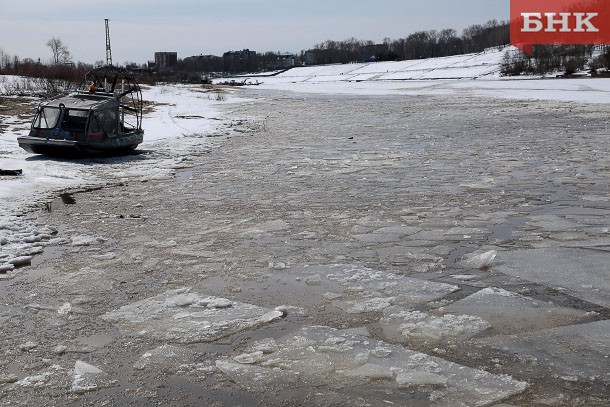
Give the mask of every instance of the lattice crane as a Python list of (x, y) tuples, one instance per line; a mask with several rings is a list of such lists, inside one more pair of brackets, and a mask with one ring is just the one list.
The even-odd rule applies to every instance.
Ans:
[(106, 62), (107, 66), (113, 66), (112, 59), (109, 30), (109, 19), (105, 19), (106, 40)]

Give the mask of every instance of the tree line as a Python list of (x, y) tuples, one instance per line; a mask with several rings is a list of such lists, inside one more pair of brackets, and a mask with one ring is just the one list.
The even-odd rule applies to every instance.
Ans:
[(505, 53), (501, 66), (501, 72), (503, 76), (535, 75), (543, 75), (556, 72), (566, 76), (573, 75), (574, 73), (588, 69), (593, 76), (597, 76), (599, 71), (606, 71), (610, 69), (610, 45), (534, 45), (531, 56), (521, 52), (509, 52)]
[(387, 38), (380, 44), (376, 44), (372, 41), (363, 41), (353, 38), (343, 41), (335, 41), (329, 40), (316, 45), (311, 49), (301, 52), (301, 60), (307, 64), (326, 64), (381, 61), (396, 61), (440, 57), (479, 52), (487, 48), (507, 45), (510, 41), (510, 24), (504, 21), (491, 20), (482, 25), (472, 25), (467, 28), (459, 36), (455, 29), (447, 29), (415, 32), (404, 38), (393, 40)]

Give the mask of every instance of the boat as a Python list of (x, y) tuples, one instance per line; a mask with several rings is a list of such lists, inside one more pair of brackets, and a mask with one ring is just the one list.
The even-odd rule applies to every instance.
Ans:
[(133, 151), (143, 141), (142, 116), (143, 105), (141, 88), (133, 76), (123, 68), (107, 65), (88, 72), (76, 91), (66, 96), (42, 103), (38, 106), (28, 136), (18, 137), (19, 146), (30, 153), (38, 154), (68, 156), (125, 154)]

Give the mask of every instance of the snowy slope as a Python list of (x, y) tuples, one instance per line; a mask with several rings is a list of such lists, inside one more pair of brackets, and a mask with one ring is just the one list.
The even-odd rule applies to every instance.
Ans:
[(409, 80), (436, 79), (472, 79), (486, 77), (499, 78), (500, 65), (505, 52), (505, 49), (490, 49), (481, 53), (452, 56), (448, 57), (392, 62), (381, 62), (329, 65), (293, 68), (274, 77), (273, 82), (309, 82), (313, 83), (343, 81)]
[(533, 77), (500, 77), (500, 69), (505, 53), (517, 52), (513, 46), (504, 48), (492, 48), (480, 53), (437, 58), (392, 62), (381, 62), (297, 67), (274, 76), (262, 78), (260, 88), (310, 93), (367, 95), (436, 95), (465, 94), (512, 99), (530, 99), (568, 101), (570, 102), (610, 104), (610, 81), (596, 78), (561, 79)]

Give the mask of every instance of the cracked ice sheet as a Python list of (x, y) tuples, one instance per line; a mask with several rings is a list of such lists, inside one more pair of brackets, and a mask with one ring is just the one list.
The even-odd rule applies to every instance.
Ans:
[(130, 304), (103, 315), (102, 319), (119, 324), (123, 329), (135, 332), (141, 336), (152, 336), (158, 340), (183, 343), (209, 342), (228, 335), (282, 318), (282, 312), (259, 307), (255, 305), (231, 301), (223, 298), (202, 295), (191, 291), (187, 288), (168, 291), (157, 296)]
[(499, 253), (494, 270), (506, 274), (551, 287), (562, 287), (570, 290), (573, 295), (581, 299), (606, 307), (610, 307), (610, 279), (608, 279), (608, 264), (610, 260), (610, 253), (583, 249), (561, 248), (548, 248), (543, 249), (519, 250)]
[(403, 403), (411, 401), (431, 406), (480, 406), (487, 405), (519, 393), (528, 388), (526, 383), (517, 381), (508, 376), (499, 376), (480, 370), (467, 367), (438, 358), (365, 337), (322, 326), (305, 327), (277, 341), (277, 350), (237, 356), (231, 360), (218, 360), (216, 366), (241, 386), (252, 391), (268, 391), (272, 389), (307, 385), (341, 392), (349, 396), (355, 394), (365, 394), (369, 402), (389, 400)]
[(490, 323), (476, 316), (468, 315), (455, 315), (447, 314), (440, 316), (433, 315), (418, 311), (409, 311), (399, 307), (390, 307), (384, 311), (384, 316), (380, 321), (384, 336), (393, 341), (397, 341), (401, 343), (407, 343), (410, 341), (425, 341), (428, 343), (445, 343), (455, 340), (465, 340), (491, 327)]
[(325, 295), (333, 300), (333, 305), (351, 314), (380, 311), (393, 305), (408, 307), (433, 301), (443, 297), (459, 289), (457, 286), (406, 277), (386, 272), (353, 265), (332, 265), (330, 266), (311, 266), (298, 270), (299, 274), (307, 281), (312, 278), (319, 279), (321, 285), (327, 288), (330, 292)]
[(512, 355), (518, 355), (520, 359), (530, 364), (534, 361), (538, 365), (544, 366), (551, 370), (555, 376), (574, 381), (573, 377), (601, 382), (610, 383), (609, 359), (610, 351), (610, 320), (595, 322), (545, 330), (527, 335), (521, 335), (499, 336), (475, 341), (479, 344), (490, 346)]
[(591, 317), (588, 313), (580, 310), (557, 306), (494, 287), (488, 287), (452, 304), (445, 307), (446, 311), (476, 316), (488, 321), (499, 333), (509, 334), (551, 328), (563, 325), (567, 325)]

